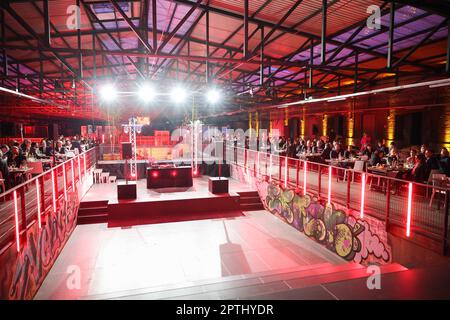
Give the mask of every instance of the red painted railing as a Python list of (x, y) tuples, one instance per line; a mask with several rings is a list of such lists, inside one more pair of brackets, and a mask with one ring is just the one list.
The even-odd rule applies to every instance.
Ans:
[(303, 194), (309, 194), (321, 200), (340, 205), (359, 213), (361, 219), (366, 214), (385, 222), (388, 230), (392, 225), (404, 229), (404, 237), (409, 238), (419, 234), (442, 244), (442, 251), (446, 253), (449, 230), (449, 189), (441, 187), (394, 178), (338, 166), (303, 160), (227, 145), (226, 150), (226, 157), (227, 163), (239, 166), (249, 175), (270, 181), (275, 181), (285, 188), (292, 188)]
[(0, 195), (0, 253), (14, 241), (18, 252), (22, 248), (26, 239), (26, 233), (32, 224), (37, 223), (40, 229), (46, 222), (47, 214), (51, 211), (56, 212), (62, 196), (67, 201), (68, 193), (78, 195), (77, 201), (90, 186), (93, 182), (90, 176), (91, 169), (94, 167), (97, 160), (97, 150), (93, 148), (71, 159), (69, 159), (45, 172), (17, 186)]

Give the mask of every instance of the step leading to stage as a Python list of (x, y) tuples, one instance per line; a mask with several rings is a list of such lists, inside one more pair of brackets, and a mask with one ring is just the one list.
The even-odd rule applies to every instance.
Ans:
[(151, 201), (139, 200), (122, 201), (115, 203), (110, 203), (108, 207), (108, 227), (127, 227), (131, 226), (158, 223), (164, 223), (181, 221), (222, 218), (242, 216), (242, 212), (240, 208), (239, 195), (231, 193), (224, 195), (210, 195), (202, 197), (192, 198), (181, 198), (176, 199)]

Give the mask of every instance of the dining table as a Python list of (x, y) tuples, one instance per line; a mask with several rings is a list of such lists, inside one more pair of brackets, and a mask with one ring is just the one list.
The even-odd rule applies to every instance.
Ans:
[[(9, 169), (8, 171), (11, 176), (14, 183), (15, 184), (19, 184), (25, 181), (26, 179), (26, 174), (33, 169), (26, 167), (19, 167), (21, 168), (13, 167), (9, 167)], [(24, 178), (25, 176), (25, 180)]]

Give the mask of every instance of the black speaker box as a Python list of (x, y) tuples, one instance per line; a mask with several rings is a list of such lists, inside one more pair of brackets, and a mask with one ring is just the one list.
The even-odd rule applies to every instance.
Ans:
[(213, 194), (225, 194), (229, 192), (229, 181), (227, 178), (223, 178), (211, 177), (207, 180), (209, 180), (208, 187), (209, 191)]
[(132, 159), (132, 144), (128, 142), (124, 143), (122, 143), (122, 159)]
[(135, 181), (131, 181), (127, 183), (122, 181), (118, 183), (117, 188), (118, 196), (118, 200), (129, 200), (136, 199), (137, 197), (137, 185)]

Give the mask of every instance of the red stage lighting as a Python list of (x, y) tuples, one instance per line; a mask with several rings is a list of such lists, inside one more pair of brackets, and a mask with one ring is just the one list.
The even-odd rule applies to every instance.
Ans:
[(171, 176), (174, 177), (178, 176), (177, 175), (177, 171), (175, 170), (174, 170), (171, 172)]
[(159, 172), (155, 171), (152, 172), (152, 177), (154, 178), (158, 178), (159, 176)]

